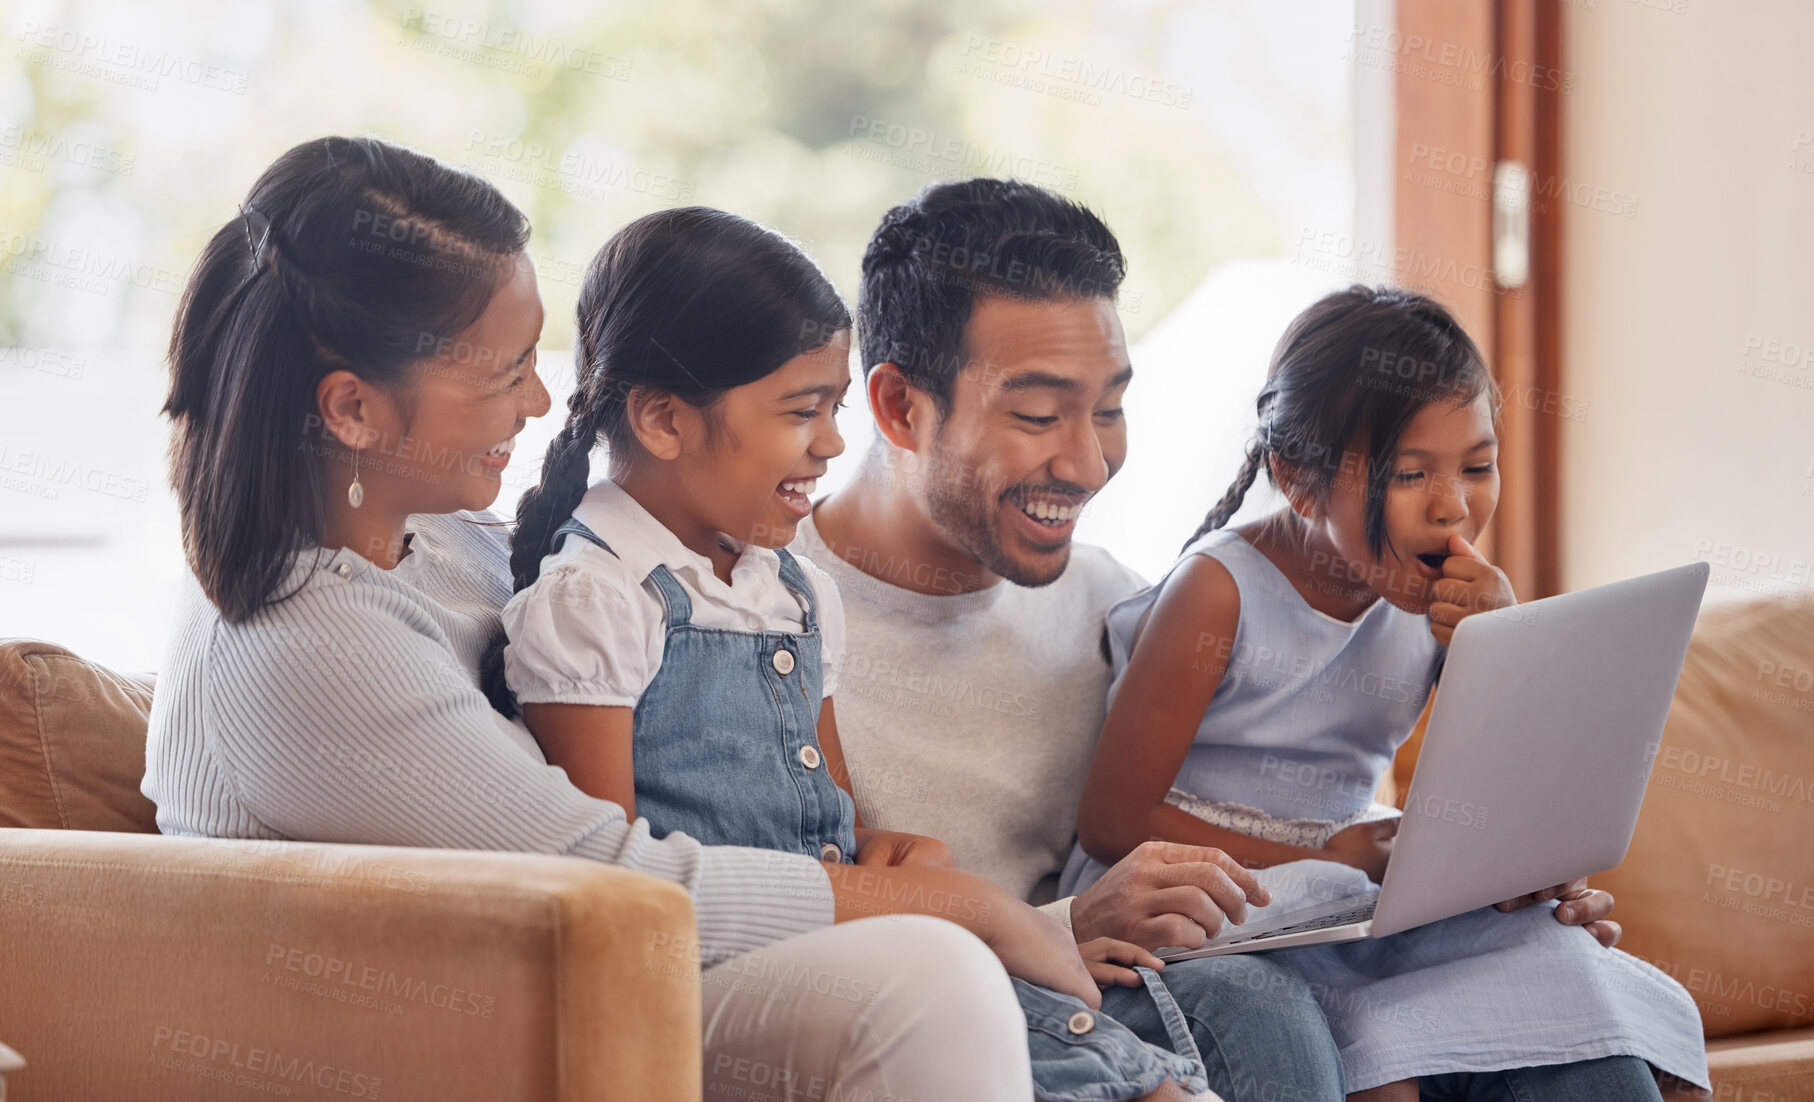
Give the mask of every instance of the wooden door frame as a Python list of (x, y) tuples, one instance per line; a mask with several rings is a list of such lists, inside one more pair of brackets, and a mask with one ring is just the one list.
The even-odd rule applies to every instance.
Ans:
[[(1486, 354), (1506, 399), (1501, 413), (1501, 500), (1481, 550), (1506, 572), (1522, 601), (1555, 594), (1560, 586), (1561, 263), (1561, 97), (1573, 84), (1562, 63), (1561, 0), (1396, 0), (1390, 29), (1357, 26), (1356, 61), (1390, 66), (1394, 71), (1393, 276), (1399, 284), (1430, 293), (1449, 306)], [(1502, 161), (1519, 161), (1530, 173), (1528, 278), (1514, 290), (1501, 286), (1493, 264), (1494, 167)]]

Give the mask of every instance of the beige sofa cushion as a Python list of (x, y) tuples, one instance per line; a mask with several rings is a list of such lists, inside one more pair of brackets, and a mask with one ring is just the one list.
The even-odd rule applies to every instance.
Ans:
[(1701, 613), (1672, 705), (1634, 842), (1623, 865), (1593, 882), (1615, 894), (1626, 935), (1621, 947), (1671, 973), (1697, 1000), (1709, 1038), (1767, 1029), (1814, 1026), (1814, 604), (1777, 599), (1706, 607)]
[(0, 640), (0, 827), (155, 832), (155, 807), (140, 792), (153, 678), (121, 675), (85, 661), (62, 647), (35, 640)]
[[(1631, 849), (1620, 867), (1591, 881), (1614, 894), (1625, 935), (1620, 947), (1666, 970), (1694, 995), (1708, 1038), (1814, 1025), (1814, 603), (1775, 599), (1706, 606), (1697, 621)], [(1408, 789), (1428, 717), (1427, 709), (1412, 738), (1399, 750), (1392, 772), (1399, 794)]]

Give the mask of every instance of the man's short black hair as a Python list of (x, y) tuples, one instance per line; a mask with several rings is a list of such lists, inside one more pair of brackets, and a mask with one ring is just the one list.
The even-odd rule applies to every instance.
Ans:
[(1043, 302), (1073, 298), (1115, 298), (1125, 274), (1125, 261), (1117, 240), (1100, 218), (1082, 205), (1043, 188), (1019, 181), (978, 178), (932, 185), (912, 201), (895, 207), (886, 214), (864, 253), (858, 308), (860, 349), (865, 376), (877, 363), (895, 363), (912, 384), (932, 394), (942, 415), (948, 412), (954, 381), (966, 361), (963, 333), (979, 297), (998, 294)]

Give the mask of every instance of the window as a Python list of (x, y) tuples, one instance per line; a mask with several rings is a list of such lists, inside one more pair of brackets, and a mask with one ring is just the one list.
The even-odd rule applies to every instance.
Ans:
[[(10, 6), (5, 26), (18, 61), (0, 81), (0, 633), (44, 637), (123, 670), (157, 668), (184, 564), (167, 476), (163, 346), (192, 261), (264, 165), (294, 142), (329, 132), (376, 133), (470, 168), (496, 182), (529, 213), (549, 324), (541, 361), (558, 403), (570, 385), (571, 308), (590, 253), (630, 217), (676, 203), (708, 203), (756, 218), (801, 240), (850, 296), (867, 236), (884, 210), (935, 179), (1016, 175), (1088, 202), (1112, 224), (1131, 260), (1121, 308), (1141, 377), (1128, 398), (1134, 448), (1127, 468), (1089, 513), (1081, 534), (1154, 576), (1232, 476), (1267, 353), (1286, 319), (1327, 287), (1350, 279), (1340, 243), (1354, 236), (1352, 3), (1219, 0), (1168, 6), (1135, 1), (930, 0), (880, 11), (824, 0), (779, 9), (730, 4), (705, 21), (683, 6), (618, 8), (564, 2), (447, 3), (23, 2)], [(560, 406), (522, 438), (499, 505), (508, 511), (559, 423)], [(842, 415), (853, 445), (824, 488), (851, 471), (869, 433), (860, 403)]]

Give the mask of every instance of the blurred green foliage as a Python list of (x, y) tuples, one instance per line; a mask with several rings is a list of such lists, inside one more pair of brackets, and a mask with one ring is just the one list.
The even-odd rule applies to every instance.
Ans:
[[(1122, 314), (1132, 337), (1150, 327), (1221, 259), (1282, 251), (1278, 222), (1194, 115), (1189, 81), (1163, 71), (1160, 50), (1174, 8), (1021, 0), (770, 0), (616, 5), (495, 3), (172, 0), (155, 5), (93, 0), (13, 14), (5, 83), (16, 109), (0, 216), (7, 252), (0, 278), (0, 344), (160, 347), (190, 262), (261, 169), (288, 145), (327, 132), (372, 133), (422, 149), (495, 180), (532, 218), (552, 348), (568, 343), (578, 278), (592, 252), (630, 217), (684, 201), (716, 205), (763, 221), (802, 241), (851, 296), (863, 247), (880, 214), (936, 179), (1018, 174), (1087, 202), (1115, 228), (1131, 261)], [(110, 271), (104, 293), (71, 293), (25, 261), (30, 243), (53, 252), (87, 248), (86, 277)], [(113, 155), (111, 167), (71, 161), (70, 134)]]

